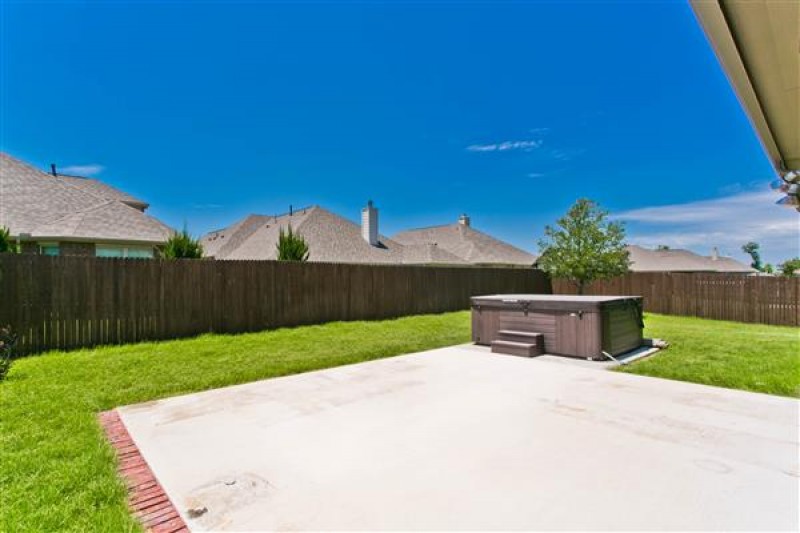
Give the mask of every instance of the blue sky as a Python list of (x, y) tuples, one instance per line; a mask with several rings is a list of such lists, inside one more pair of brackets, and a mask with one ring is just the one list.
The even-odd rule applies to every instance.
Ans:
[(178, 228), (186, 221), (194, 234), (225, 226), (247, 214), (284, 212), (289, 206), (319, 204), (355, 220), (368, 198), (381, 209), (381, 233), (454, 221), (462, 211), (471, 215), (474, 226), (534, 252), (544, 225), (552, 222), (579, 197), (593, 198), (626, 222), (632, 242), (684, 246), (707, 254), (713, 246), (742, 259), (739, 246), (749, 238), (761, 242), (765, 258), (774, 262), (798, 254), (796, 212), (773, 205), (778, 196), (765, 188), (774, 173), (688, 6), (685, 2), (637, 3), (443, 2), (174, 2), (2, 3), (0, 149), (41, 166), (76, 167), (151, 202), (151, 213)]

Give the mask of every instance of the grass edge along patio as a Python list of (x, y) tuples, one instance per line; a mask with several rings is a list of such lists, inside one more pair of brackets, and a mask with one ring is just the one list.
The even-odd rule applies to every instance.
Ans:
[[(463, 311), (379, 321), (340, 322), (236, 335), (209, 334), (189, 339), (113, 346), (69, 352), (52, 352), (16, 361), (7, 380), (0, 385), (0, 429), (4, 462), (0, 508), (0, 523), (5, 530), (139, 530), (139, 526), (128, 511), (125, 488), (117, 476), (114, 454), (104, 437), (97, 420), (97, 413), (122, 405), (148, 401), (242, 383), (464, 343), (470, 339), (469, 313)], [(796, 328), (738, 323), (647, 314), (645, 335), (669, 338), (673, 346), (655, 357), (624, 367), (620, 371), (795, 397), (800, 396), (800, 376), (796, 354), (800, 346), (800, 333)]]

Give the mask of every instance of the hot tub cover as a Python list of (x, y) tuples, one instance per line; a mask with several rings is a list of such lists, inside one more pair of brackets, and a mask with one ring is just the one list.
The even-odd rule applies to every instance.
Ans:
[(603, 307), (610, 305), (627, 304), (641, 305), (642, 296), (615, 296), (603, 295), (599, 296), (579, 295), (516, 294), (501, 294), (497, 295), (487, 295), (471, 297), (472, 307), (505, 307), (519, 305), (532, 309), (547, 310), (582, 311), (596, 311)]

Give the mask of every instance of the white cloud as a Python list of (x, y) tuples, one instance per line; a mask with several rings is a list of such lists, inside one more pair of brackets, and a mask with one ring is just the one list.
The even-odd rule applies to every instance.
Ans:
[(90, 177), (101, 173), (105, 167), (98, 164), (89, 164), (85, 165), (75, 165), (57, 168), (57, 172), (61, 174), (71, 175), (75, 175), (83, 177)]
[(585, 149), (554, 149), (550, 151), (550, 155), (555, 159), (561, 161), (569, 161), (585, 152)]
[(534, 172), (530, 173), (528, 173), (527, 176), (531, 178), (535, 178), (544, 177), (545, 175), (544, 173)]
[(717, 246), (725, 253), (740, 258), (745, 257), (741, 250), (741, 245), (751, 240), (760, 243), (763, 257), (766, 261), (779, 262), (789, 257), (800, 255), (800, 215), (795, 211), (775, 204), (780, 196), (768, 190), (745, 192), (710, 200), (635, 209), (615, 214), (614, 218), (628, 222), (629, 241), (646, 246), (665, 245), (688, 248), (700, 253), (708, 254), (713, 246)]
[(467, 151), (480, 152), (489, 152), (500, 151), (517, 150), (530, 151), (540, 147), (544, 141), (540, 140), (521, 140), (519, 141), (506, 141), (498, 143), (484, 144), (474, 144), (467, 147)]

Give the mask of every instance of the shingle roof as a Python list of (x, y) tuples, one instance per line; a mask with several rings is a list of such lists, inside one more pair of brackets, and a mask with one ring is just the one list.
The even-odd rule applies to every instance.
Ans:
[(286, 214), (275, 216), (253, 215), (225, 229), (210, 233), (201, 239), (207, 255), (222, 259), (277, 259), (276, 247), (280, 228), (285, 229), (291, 224), (293, 230), (303, 236), (309, 246), (309, 261), (329, 262), (384, 263), (402, 263), (402, 247), (393, 241), (381, 236), (379, 246), (371, 246), (362, 238), (360, 226), (318, 206), (314, 206), (294, 211), (292, 215)]
[(409, 264), (469, 264), (469, 262), (453, 254), (433, 243), (426, 243), (428, 244), (403, 245), (403, 262)]
[(108, 201), (89, 208), (69, 214), (60, 218), (38, 226), (31, 232), (33, 238), (55, 237), (88, 240), (139, 242), (151, 242), (156, 243), (165, 241), (173, 231), (156, 219), (145, 215), (137, 209), (119, 201)]
[(242, 242), (269, 219), (274, 217), (266, 215), (250, 215), (245, 218), (226, 228), (211, 232), (202, 238), (203, 249), (206, 256), (224, 258), (232, 251), (236, 249)]
[(9, 228), (12, 235), (17, 236), (26, 232), (34, 237), (90, 239), (130, 242), (164, 242), (173, 230), (156, 219), (116, 199), (110, 199), (83, 187), (75, 186), (69, 180), (59, 179), (4, 153), (0, 153), (0, 224)]
[(719, 256), (715, 259), (709, 256), (702, 256), (688, 250), (680, 249), (652, 250), (635, 245), (629, 245), (628, 248), (631, 265), (630, 270), (634, 272), (719, 272), (742, 273), (754, 273), (756, 270), (730, 257)]
[(59, 174), (54, 178), (68, 185), (75, 187), (99, 197), (109, 200), (116, 200), (141, 210), (145, 210), (149, 204), (107, 184), (96, 179), (77, 176)]
[(468, 263), (478, 264), (485, 263), (532, 265), (536, 260), (536, 256), (466, 225), (456, 223), (448, 225), (437, 226), (406, 231), (394, 235), (393, 239), (404, 245), (414, 245), (433, 244)]
[(457, 251), (478, 260), (471, 260), (436, 242), (427, 241), (400, 243), (397, 238), (379, 237), (380, 246), (371, 246), (363, 239), (360, 225), (318, 206), (293, 211), (293, 215), (251, 215), (226, 228), (212, 232), (202, 238), (205, 254), (220, 259), (277, 259), (276, 247), (280, 228), (286, 229), (290, 223), (294, 231), (302, 235), (309, 245), (309, 261), (330, 262), (421, 264), (517, 263), (531, 265), (536, 257), (472, 229), (467, 241)]

